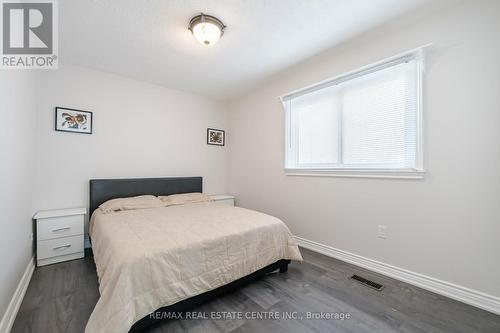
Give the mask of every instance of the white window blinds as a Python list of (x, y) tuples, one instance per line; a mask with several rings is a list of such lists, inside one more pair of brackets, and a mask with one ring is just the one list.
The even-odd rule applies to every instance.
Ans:
[(335, 169), (350, 170), (417, 170), (421, 168), (419, 154), (420, 126), (419, 122), (420, 86), (420, 62), (417, 54), (412, 54), (377, 65), (349, 75), (337, 78), (289, 95), (282, 98), (286, 113), (286, 158), (285, 165), (286, 169), (323, 170)]

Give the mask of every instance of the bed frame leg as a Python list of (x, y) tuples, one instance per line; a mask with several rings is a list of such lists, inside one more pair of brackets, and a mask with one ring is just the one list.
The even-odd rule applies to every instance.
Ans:
[(284, 273), (288, 271), (288, 265), (290, 262), (290, 260), (286, 260), (286, 261), (282, 263), (279, 269), (280, 274), (281, 273)]

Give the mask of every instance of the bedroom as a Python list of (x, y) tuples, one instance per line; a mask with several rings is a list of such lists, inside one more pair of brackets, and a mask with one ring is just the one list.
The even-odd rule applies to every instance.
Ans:
[[(2, 5), (2, 66), (0, 70), (1, 168), (0, 332), (152, 332), (189, 331), (222, 332), (500, 332), (500, 150), (500, 96), (500, 2), (495, 0), (223, 1), (38, 1), (4, 1)], [(138, 303), (137, 294), (148, 296)], [(117, 305), (118, 298), (128, 306)]]

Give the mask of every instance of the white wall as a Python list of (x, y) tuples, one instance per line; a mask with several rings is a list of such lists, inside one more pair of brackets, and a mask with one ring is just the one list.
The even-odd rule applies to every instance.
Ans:
[[(37, 139), (36, 184), (35, 209), (45, 209), (88, 206), (88, 181), (92, 178), (187, 176), (203, 176), (205, 193), (226, 193), (227, 167), (228, 152), (225, 147), (207, 146), (206, 141), (206, 127), (226, 129), (227, 125), (227, 114), (222, 104), (194, 95), (97, 71), (66, 65), (55, 71), (45, 71), (42, 75), (39, 93)], [(54, 110), (56, 106), (93, 111), (93, 135), (58, 132), (54, 130)]]
[(23, 274), (32, 256), (32, 243), (31, 239), (33, 208), (32, 204), (33, 194), (35, 151), (36, 106), (36, 74), (31, 71), (16, 71), (2, 70), (0, 74), (0, 209), (1, 216), (0, 221), (0, 320), (3, 315)]
[[(250, 94), (235, 101), (230, 106), (230, 191), (237, 196), (239, 205), (263, 211), (282, 218), (298, 236), (396, 266), (494, 295), (500, 296), (500, 243), (498, 239), (500, 232), (500, 40), (500, 1), (455, 1), (451, 7), (435, 8), (433, 12), (415, 13), (358, 37), (273, 77)], [(427, 58), (425, 84), (425, 162), (427, 174), (424, 180), (393, 180), (286, 176), (283, 169), (284, 141), (284, 113), (276, 96), (425, 44), (435, 43)], [(385, 240), (377, 238), (377, 224), (387, 224), (389, 238)]]

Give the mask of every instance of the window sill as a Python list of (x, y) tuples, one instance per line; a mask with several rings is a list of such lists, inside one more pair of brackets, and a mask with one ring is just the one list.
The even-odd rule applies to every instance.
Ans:
[(315, 177), (330, 177), (353, 178), (371, 178), (394, 179), (423, 179), (426, 171), (420, 170), (367, 170), (323, 170), (285, 169), (285, 176), (292, 176)]

